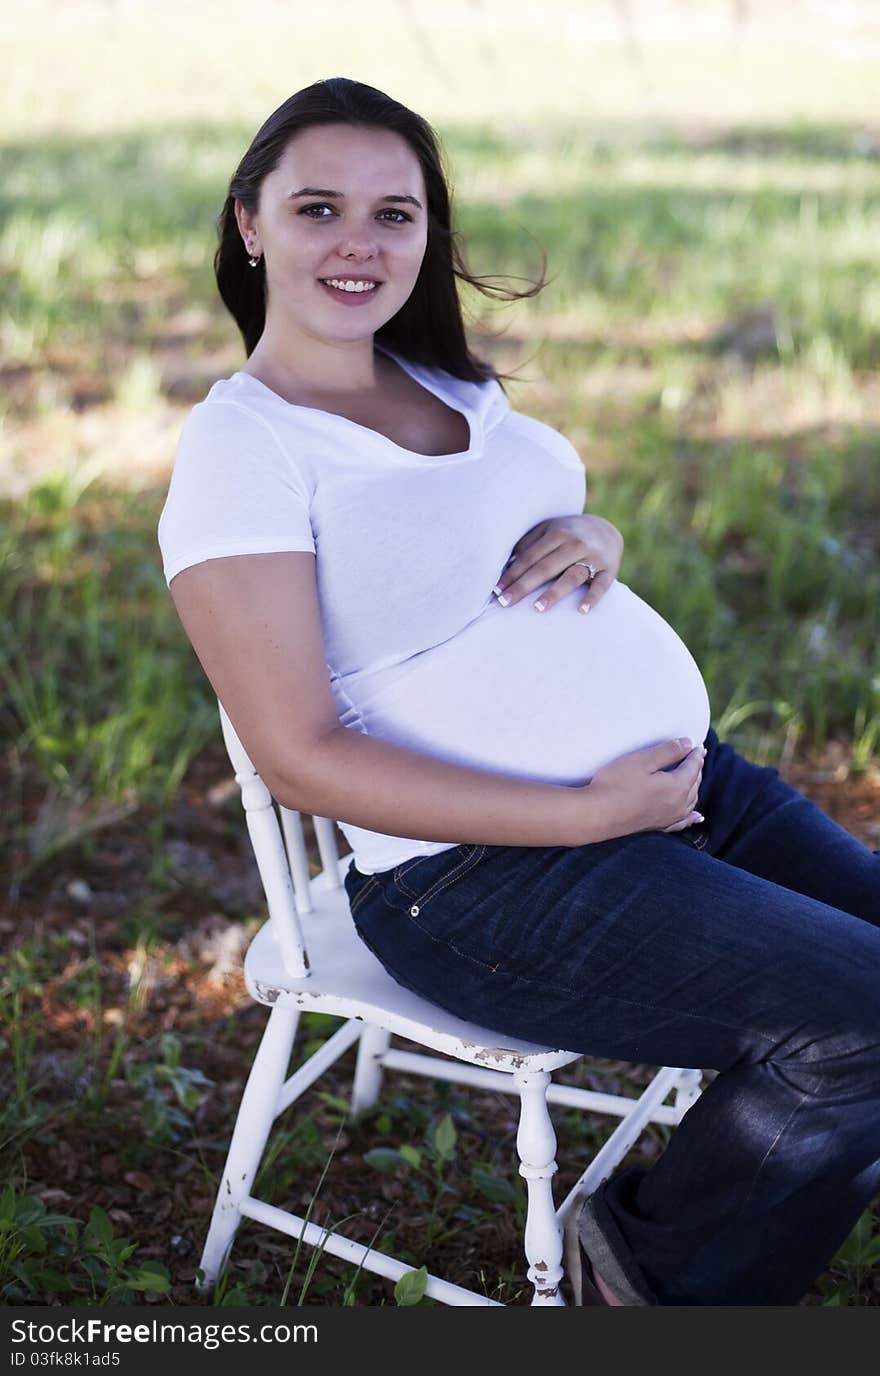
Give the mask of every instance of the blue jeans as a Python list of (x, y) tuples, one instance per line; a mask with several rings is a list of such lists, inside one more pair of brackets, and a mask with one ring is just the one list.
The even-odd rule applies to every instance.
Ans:
[(359, 935), (397, 981), (465, 1019), (510, 1035), (598, 1057), (719, 1071), (684, 1117), (655, 1164), (619, 1169), (589, 1197), (581, 1217), (580, 1234), (591, 1259), (624, 1302), (643, 1305), (793, 1305), (809, 1290), (880, 1188), (880, 858), (782, 780), (775, 768), (755, 766), (709, 730), (698, 806), (706, 822), (680, 833), (644, 832), (578, 847), (518, 847), (463, 844), (371, 876), (349, 869), (345, 886)]

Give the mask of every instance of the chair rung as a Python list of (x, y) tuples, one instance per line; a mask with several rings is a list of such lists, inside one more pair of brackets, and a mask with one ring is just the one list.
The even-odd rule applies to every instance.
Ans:
[[(473, 1066), (463, 1063), (443, 1061), (435, 1057), (390, 1048), (379, 1060), (384, 1068), (514, 1094), (518, 1092), (511, 1073)], [(551, 1084), (547, 1090), (547, 1101), (579, 1109), (587, 1109), (623, 1118), (629, 1116), (640, 1102), (641, 1098), (607, 1094), (574, 1086)], [(651, 1121), (675, 1125), (678, 1120), (676, 1107), (657, 1104), (650, 1113)]]
[[(417, 1269), (337, 1233), (330, 1232), (324, 1227), (307, 1221), (284, 1210), (249, 1196), (241, 1201), (240, 1210), (243, 1215), (311, 1246), (322, 1246), (324, 1250), (338, 1257), (396, 1282), (402, 1276)], [(505, 1306), (482, 1295), (429, 1274), (426, 1289), (426, 1295), (448, 1305), (499, 1307)]]
[(291, 1076), (281, 1086), (275, 1110), (275, 1118), (298, 1098), (303, 1092), (359, 1038), (365, 1024), (352, 1018), (341, 1027)]

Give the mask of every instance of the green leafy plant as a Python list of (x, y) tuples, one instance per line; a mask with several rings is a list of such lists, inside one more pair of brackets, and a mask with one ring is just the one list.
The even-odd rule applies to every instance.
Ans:
[(168, 1270), (157, 1261), (132, 1262), (138, 1243), (115, 1237), (112, 1222), (104, 1209), (94, 1205), (84, 1230), (79, 1220), (68, 1215), (48, 1213), (42, 1200), (32, 1195), (18, 1195), (11, 1184), (0, 1194), (0, 1297), (5, 1303), (42, 1302), (48, 1293), (93, 1304), (130, 1303), (140, 1293), (163, 1294), (171, 1287)]
[(419, 1304), (424, 1297), (428, 1280), (427, 1268), (423, 1265), (419, 1268), (405, 1273), (396, 1283), (394, 1289), (394, 1296), (398, 1306), (408, 1306)]
[(877, 1233), (871, 1211), (865, 1210), (844, 1243), (835, 1256), (830, 1269), (834, 1278), (823, 1302), (825, 1306), (838, 1306), (861, 1303), (865, 1284), (874, 1268), (880, 1265), (880, 1237)]
[(177, 1141), (190, 1126), (190, 1116), (197, 1108), (204, 1092), (212, 1083), (201, 1070), (183, 1067), (180, 1063), (181, 1047), (180, 1039), (171, 1033), (165, 1033), (158, 1039), (162, 1058), (159, 1062), (143, 1061), (129, 1066), (126, 1071), (126, 1081), (143, 1097), (141, 1110), (144, 1126), (149, 1137), (159, 1141)]
[(27, 1195), (17, 1195), (12, 1185), (7, 1185), (0, 1196), (0, 1299), (7, 1303), (14, 1303), (25, 1297), (53, 1291), (62, 1295), (72, 1288), (66, 1276), (53, 1267), (50, 1241), (55, 1231), (75, 1229), (79, 1226), (77, 1220), (67, 1215), (48, 1213), (42, 1199)]
[(443, 1234), (444, 1226), (438, 1212), (440, 1201), (445, 1194), (452, 1193), (446, 1179), (447, 1172), (456, 1155), (457, 1133), (451, 1114), (446, 1113), (426, 1135), (420, 1149), (408, 1143), (396, 1148), (375, 1148), (363, 1154), (365, 1163), (382, 1172), (392, 1172), (400, 1168), (414, 1172), (413, 1191), (415, 1197), (424, 1202), (430, 1202), (430, 1211), (426, 1223), (426, 1238), (429, 1246)]
[(103, 1208), (93, 1206), (83, 1237), (84, 1254), (79, 1260), (92, 1285), (93, 1298), (101, 1297), (100, 1302), (132, 1302), (132, 1292), (166, 1293), (171, 1286), (168, 1270), (158, 1262), (149, 1260), (131, 1268), (128, 1264), (137, 1249), (137, 1244), (115, 1237), (111, 1220)]

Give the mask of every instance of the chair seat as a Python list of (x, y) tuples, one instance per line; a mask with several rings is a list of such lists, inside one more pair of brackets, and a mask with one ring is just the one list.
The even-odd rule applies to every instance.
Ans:
[(305, 979), (286, 975), (281, 952), (268, 922), (260, 929), (248, 949), (245, 960), (245, 981), (252, 998), (268, 1006), (286, 1005), (306, 1010), (361, 1020), (478, 1066), (505, 1071), (551, 1071), (579, 1059), (582, 1053), (548, 1047), (508, 1037), (452, 1015), (397, 983), (359, 937), (350, 914), (345, 888), (327, 888), (322, 875), (310, 884), (312, 912), (299, 914), (311, 972)]

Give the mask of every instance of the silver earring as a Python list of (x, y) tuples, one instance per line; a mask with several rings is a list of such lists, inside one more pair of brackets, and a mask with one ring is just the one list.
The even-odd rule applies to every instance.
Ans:
[(252, 268), (258, 266), (259, 259), (255, 257), (250, 257), (248, 261)]

